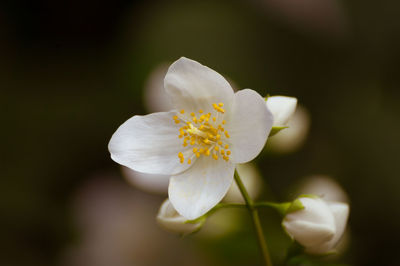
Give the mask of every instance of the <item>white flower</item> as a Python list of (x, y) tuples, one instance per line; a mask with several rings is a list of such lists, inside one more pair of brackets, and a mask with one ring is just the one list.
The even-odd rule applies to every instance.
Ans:
[(274, 118), (273, 127), (282, 127), (286, 125), (289, 121), (289, 120), (295, 112), (297, 103), (297, 99), (293, 97), (281, 96), (271, 96), (267, 98), (266, 103), (267, 108), (270, 110)]
[(165, 90), (163, 85), (165, 76), (168, 70), (169, 63), (164, 62), (159, 64), (152, 70), (147, 79), (144, 86), (144, 101), (146, 109), (151, 112), (159, 112), (168, 111), (173, 109), (172, 103)]
[(304, 179), (297, 190), (299, 195), (304, 194), (312, 194), (320, 196), (323, 200), (328, 201), (344, 202), (349, 203), (349, 198), (347, 194), (341, 186), (333, 179), (328, 176), (322, 175), (314, 175), (308, 177)]
[(268, 140), (267, 148), (272, 151), (276, 153), (288, 153), (293, 152), (297, 150), (302, 146), (305, 141), (308, 134), (309, 129), (310, 125), (310, 116), (308, 111), (302, 105), (298, 105), (294, 114), (292, 118), (287, 123), (288, 128), (281, 131), (273, 137)]
[(305, 252), (313, 254), (322, 254), (334, 251), (334, 248), (341, 238), (345, 229), (349, 212), (349, 207), (346, 203), (332, 202), (327, 202), (317, 197), (313, 198), (309, 197), (300, 197), (299, 199), (304, 207), (303, 209), (292, 212), (286, 215), (282, 223), (288, 234), (298, 242), (305, 247)]
[(110, 140), (109, 149), (113, 160), (134, 170), (145, 173), (171, 175), (168, 192), (169, 199), (178, 213), (190, 220), (195, 219), (204, 214), (219, 202), (227, 192), (232, 182), (235, 164), (248, 162), (256, 157), (262, 149), (272, 126), (272, 115), (265, 106), (264, 99), (255, 91), (247, 89), (234, 93), (230, 85), (221, 75), (209, 68), (187, 58), (181, 58), (170, 66), (164, 81), (165, 89), (171, 100), (175, 110), (150, 114), (145, 116), (134, 116), (119, 127)]
[(124, 166), (121, 166), (121, 170), (124, 178), (132, 185), (135, 187), (147, 192), (157, 194), (166, 195), (168, 190), (169, 176), (165, 175), (146, 174), (144, 173), (138, 172)]
[(202, 226), (202, 222), (192, 223), (190, 222), (184, 217), (179, 214), (168, 199), (166, 199), (161, 206), (157, 216), (157, 221), (160, 226), (169, 231), (179, 233), (186, 234), (194, 232)]

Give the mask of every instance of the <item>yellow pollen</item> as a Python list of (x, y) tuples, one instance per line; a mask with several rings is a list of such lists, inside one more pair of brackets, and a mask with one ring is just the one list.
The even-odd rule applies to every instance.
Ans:
[[(211, 112), (205, 114), (203, 109), (198, 109), (198, 113), (199, 117), (196, 116), (195, 112), (191, 112), (189, 117), (181, 118), (178, 116), (185, 113), (184, 109), (181, 109), (178, 114), (173, 116), (174, 122), (177, 124), (181, 122), (184, 124), (179, 129), (179, 133), (178, 138), (182, 139), (182, 146), (186, 147), (191, 144), (193, 154), (191, 158), (185, 158), (182, 152), (177, 153), (180, 163), (186, 162), (191, 165), (193, 156), (200, 157), (201, 155), (208, 156), (212, 155), (213, 159), (218, 160), (219, 156), (227, 162), (231, 153), (228, 149), (229, 145), (224, 142), (224, 138), (222, 136), (229, 138), (228, 132), (224, 130), (223, 126), (227, 123), (223, 118), (225, 111), (222, 107), (225, 105), (221, 102), (219, 103), (213, 103), (212, 106), (219, 114), (214, 113), (214, 117)], [(213, 123), (208, 122), (212, 118)]]

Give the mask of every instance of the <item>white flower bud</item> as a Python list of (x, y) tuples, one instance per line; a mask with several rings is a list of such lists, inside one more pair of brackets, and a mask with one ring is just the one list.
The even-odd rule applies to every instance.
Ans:
[(162, 204), (158, 213), (157, 217), (157, 221), (160, 226), (167, 230), (172, 232), (186, 234), (191, 233), (197, 230), (202, 226), (202, 222), (193, 223), (189, 222), (186, 218), (180, 215), (175, 209), (169, 200), (170, 199), (166, 199)]
[(270, 110), (274, 118), (273, 127), (281, 127), (286, 125), (289, 121), (289, 120), (295, 112), (297, 103), (297, 99), (293, 97), (281, 96), (272, 96), (267, 98), (266, 103), (267, 108)]
[(332, 202), (326, 202), (320, 198), (316, 197), (300, 197), (299, 199), (305, 208), (287, 214), (282, 223), (286, 231), (291, 237), (304, 246), (307, 253), (316, 254), (322, 254), (332, 252), (337, 243), (340, 239), (345, 229), (349, 212), (349, 207), (346, 203)]
[(277, 134), (273, 137), (268, 139), (267, 148), (275, 153), (287, 153), (294, 152), (300, 148), (304, 143), (308, 134), (311, 122), (310, 115), (306, 108), (300, 105), (298, 105), (295, 112), (292, 117), (287, 124), (288, 128), (282, 130)]

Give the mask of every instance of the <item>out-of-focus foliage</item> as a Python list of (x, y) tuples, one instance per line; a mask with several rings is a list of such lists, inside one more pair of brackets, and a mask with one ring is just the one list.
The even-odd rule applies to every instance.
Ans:
[[(349, 224), (351, 228), (350, 245), (339, 261), (359, 265), (398, 265), (399, 209), (385, 207), (400, 205), (398, 151), (400, 147), (400, 107), (399, 103), (400, 25), (398, 1), (322, 1), (315, 7), (312, 0), (303, 5), (304, 12), (296, 12), (291, 1), (262, 0), (210, 1), (78, 1), (69, 1), (7, 1), (0, 4), (0, 54), (0, 77), (2, 82), (0, 96), (2, 129), (0, 134), (2, 140), (0, 201), (1, 219), (0, 265), (63, 265), (66, 249), (82, 244), (85, 234), (76, 219), (73, 203), (86, 182), (94, 176), (122, 181), (119, 166), (109, 159), (107, 144), (111, 135), (122, 122), (135, 114), (145, 114), (142, 89), (151, 70), (161, 62), (171, 62), (182, 56), (192, 58), (207, 65), (233, 80), (239, 88), (252, 88), (262, 94), (295, 96), (307, 109), (311, 118), (311, 126), (306, 140), (296, 152), (289, 154), (264, 153), (257, 161), (267, 187), (261, 199), (292, 200), (296, 195), (289, 188), (302, 177), (314, 174), (326, 174), (335, 178), (349, 194), (351, 207)], [(196, 245), (198, 253), (190, 255), (199, 261), (217, 265), (254, 265), (260, 262), (255, 240), (245, 211), (238, 210), (244, 224), (241, 229), (219, 238), (188, 238), (181, 240)], [(267, 240), (276, 261), (281, 261), (290, 242), (279, 226), (280, 217), (271, 211), (263, 210), (261, 214)], [(164, 265), (175, 265), (181, 261), (175, 256), (167, 260), (160, 256)], [(142, 193), (132, 188), (133, 199)], [(153, 195), (152, 201), (162, 202), (163, 198)], [(322, 10), (326, 16), (319, 16), (314, 10)], [(178, 245), (183, 252), (188, 247)]]

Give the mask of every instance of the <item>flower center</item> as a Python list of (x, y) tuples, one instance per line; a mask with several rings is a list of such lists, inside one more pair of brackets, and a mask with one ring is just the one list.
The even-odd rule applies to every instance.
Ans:
[[(191, 159), (193, 156), (200, 157), (201, 155), (206, 156), (212, 156), (216, 161), (220, 157), (228, 162), (230, 153), (229, 146), (226, 142), (230, 137), (229, 133), (222, 127), (227, 123), (223, 118), (225, 111), (223, 108), (224, 103), (212, 104), (214, 110), (216, 111), (214, 116), (210, 113), (205, 114), (203, 110), (199, 110), (197, 116), (193, 111), (190, 115), (192, 120), (187, 121), (183, 118), (179, 118), (177, 114), (173, 118), (176, 124), (178, 124), (182, 121), (186, 125), (179, 129), (179, 138), (183, 139), (183, 147), (187, 147), (189, 145), (193, 146), (192, 152), (186, 162), (191, 165)], [(179, 151), (178, 158), (180, 159), (180, 163), (184, 163), (185, 159), (183, 153)], [(184, 114), (186, 110), (181, 110), (180, 114)]]

